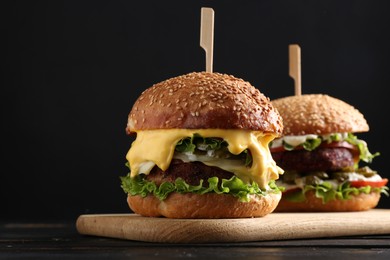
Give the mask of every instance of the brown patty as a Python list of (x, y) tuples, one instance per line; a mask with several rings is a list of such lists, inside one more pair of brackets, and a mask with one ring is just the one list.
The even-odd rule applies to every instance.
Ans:
[(165, 171), (161, 171), (156, 165), (146, 177), (147, 180), (152, 181), (159, 185), (163, 182), (173, 182), (179, 177), (185, 180), (187, 184), (194, 185), (199, 185), (201, 179), (205, 180), (204, 181), (203, 186), (208, 186), (207, 179), (214, 176), (220, 179), (230, 179), (234, 174), (230, 172), (221, 169), (217, 167), (211, 167), (204, 164), (200, 162), (194, 162), (186, 163), (182, 161), (177, 159), (173, 159), (169, 168)]
[(348, 149), (344, 148), (319, 148), (312, 151), (303, 150), (280, 152), (272, 153), (273, 158), (278, 166), (287, 171), (294, 170), (299, 172), (320, 171), (331, 171), (329, 172), (340, 170), (344, 168), (354, 166), (354, 160), (352, 152)]

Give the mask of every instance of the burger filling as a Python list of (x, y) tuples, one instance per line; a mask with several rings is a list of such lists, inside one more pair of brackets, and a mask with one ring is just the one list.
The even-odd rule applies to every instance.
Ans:
[[(283, 172), (275, 163), (269, 151), (268, 144), (275, 137), (250, 131), (234, 130), (199, 130), (192, 132), (185, 130), (162, 130), (161, 135), (153, 141), (158, 143), (153, 147), (148, 147), (148, 143), (142, 142), (142, 150), (137, 142), (138, 138), (145, 140), (145, 133), (154, 135), (161, 130), (145, 131), (137, 134), (137, 139), (132, 145), (127, 157), (128, 161), (127, 165), (130, 169), (129, 175), (121, 178), (124, 191), (129, 194), (146, 196), (152, 194), (162, 200), (172, 192), (205, 194), (211, 192), (222, 194), (229, 194), (237, 197), (242, 201), (249, 201), (252, 195), (265, 195), (270, 192), (281, 192), (274, 182)], [(169, 132), (176, 138), (181, 136), (172, 149), (165, 147), (166, 142), (158, 139), (162, 138), (172, 140), (169, 136)], [(145, 146), (150, 150), (162, 148), (158, 154), (146, 153), (150, 156), (139, 156)], [(158, 160), (161, 154), (162, 160)]]
[(379, 153), (371, 154), (368, 149), (366, 142), (360, 140), (354, 135), (350, 133), (338, 133), (322, 136), (315, 135), (293, 136), (286, 136), (275, 141), (270, 144), (272, 155), (277, 164), (286, 171), (276, 184), (286, 188), (282, 198), (292, 201), (300, 202), (305, 200), (305, 193), (309, 191), (315, 191), (316, 196), (322, 199), (324, 203), (334, 199), (348, 199), (351, 194), (378, 192), (388, 195), (387, 179), (383, 179), (378, 173), (367, 166), (359, 167), (359, 162), (371, 163), (373, 158), (379, 155)]

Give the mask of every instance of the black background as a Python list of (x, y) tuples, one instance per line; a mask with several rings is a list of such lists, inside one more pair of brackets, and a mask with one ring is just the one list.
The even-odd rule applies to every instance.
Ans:
[[(146, 88), (165, 79), (194, 71), (205, 71), (205, 55), (199, 44), (201, 7), (212, 7), (215, 12), (214, 71), (235, 75), (248, 81), (272, 99), (294, 94), (293, 80), (288, 76), (288, 44), (300, 44), (302, 51), (302, 93), (325, 93), (343, 100), (358, 108), (365, 116), (370, 126), (370, 132), (357, 135), (368, 143), (371, 152), (380, 152), (381, 156), (375, 158), (371, 167), (385, 177), (390, 177), (389, 161), (388, 117), (388, 97), (383, 93), (390, 85), (390, 46), (389, 33), (390, 25), (389, 2), (365, 0), (325, 1), (296, 0), (292, 1), (147, 1), (11, 1), (7, 4), (2, 3), (1, 14), (3, 52), (1, 60), (2, 71), (1, 98), (1, 138), (0, 219), (42, 220), (73, 219), (81, 214), (129, 212), (125, 195), (120, 187), (119, 176), (126, 175), (125, 156), (132, 142), (125, 132), (127, 116), (135, 99)], [(383, 196), (378, 207), (390, 208), (390, 198)]]

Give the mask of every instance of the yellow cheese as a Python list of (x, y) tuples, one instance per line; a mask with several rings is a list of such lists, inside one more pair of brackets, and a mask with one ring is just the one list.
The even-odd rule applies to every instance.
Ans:
[(166, 170), (169, 166), (174, 154), (177, 142), (184, 138), (193, 136), (196, 133), (204, 137), (216, 137), (223, 138), (228, 144), (228, 150), (233, 154), (237, 155), (247, 149), (250, 150), (252, 157), (252, 163), (251, 167), (246, 167), (242, 165), (233, 164), (218, 160), (210, 160), (202, 162), (209, 166), (215, 166), (234, 173), (239, 178), (248, 183), (252, 181), (256, 182), (261, 188), (267, 189), (269, 181), (278, 179), (283, 170), (278, 167), (272, 157), (268, 146), (269, 142), (273, 140), (275, 136), (271, 134), (265, 134), (259, 131), (237, 130), (213, 129), (165, 129), (161, 130), (148, 130), (138, 131), (136, 140), (132, 144), (126, 158), (129, 162), (131, 169), (131, 178), (141, 173), (148, 174), (155, 163), (161, 170)]

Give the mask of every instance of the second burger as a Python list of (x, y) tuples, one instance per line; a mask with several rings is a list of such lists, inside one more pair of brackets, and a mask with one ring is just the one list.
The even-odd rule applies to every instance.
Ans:
[(366, 210), (376, 207), (382, 193), (387, 194), (387, 179), (381, 177), (378, 173), (367, 166), (379, 153), (370, 153), (366, 142), (357, 138), (356, 133), (369, 131), (369, 127), (362, 113), (352, 106), (341, 100), (324, 94), (306, 94), (286, 97), (274, 100), (271, 103), (277, 108), (283, 118), (284, 130), (284, 136), (273, 141), (270, 149), (275, 162), (286, 171), (277, 183), (285, 189), (276, 211), (359, 211)]

